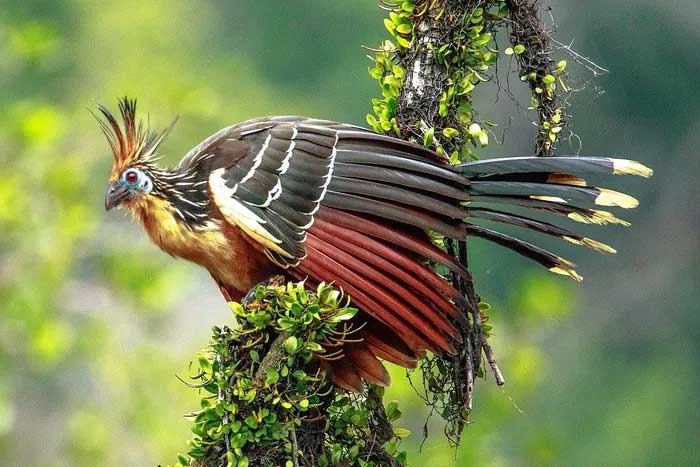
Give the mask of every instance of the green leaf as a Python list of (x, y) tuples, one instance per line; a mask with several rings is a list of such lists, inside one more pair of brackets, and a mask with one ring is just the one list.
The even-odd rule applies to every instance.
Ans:
[(250, 415), (244, 420), (247, 426), (254, 429), (258, 427), (259, 425), (255, 418), (251, 415)]
[(394, 422), (400, 418), (402, 414), (398, 407), (398, 401), (392, 401), (386, 406), (385, 411), (387, 418), (390, 422)]
[(431, 127), (424, 133), (423, 138), (423, 145), (426, 147), (430, 147), (433, 145), (434, 139), (434, 134), (435, 128)]
[(511, 47), (509, 47), (504, 50), (505, 55), (509, 55), (509, 56), (514, 54), (514, 49)]
[(393, 35), (396, 28), (396, 27), (393, 22), (389, 19), (384, 19), (384, 23), (385, 27), (389, 33)]
[(203, 372), (211, 373), (212, 367), (211, 363), (205, 355), (199, 353), (198, 358), (198, 363)]
[(401, 24), (396, 27), (396, 31), (402, 34), (410, 34), (412, 31), (412, 25), (408, 23), (404, 23), (402, 24)]
[(445, 117), (447, 116), (449, 107), (445, 101), (441, 101), (439, 104), (439, 112), (438, 112), (441, 117)]
[(331, 317), (328, 321), (334, 323), (348, 320), (352, 318), (357, 314), (358, 310), (357, 308), (348, 307), (340, 311)]
[(285, 350), (288, 354), (292, 354), (295, 353), (298, 347), (298, 341), (296, 337), (294, 336), (290, 336), (285, 340), (284, 345)]
[(524, 45), (520, 44), (518, 44), (513, 47), (514, 54), (519, 55), (525, 52), (526, 49)]
[(368, 71), (370, 75), (373, 79), (378, 80), (384, 75), (384, 70), (381, 68), (377, 66), (371, 68), (369, 68)]
[(394, 435), (400, 438), (405, 438), (411, 435), (411, 431), (405, 428), (398, 427), (394, 427), (393, 430)]
[(556, 65), (556, 69), (554, 70), (558, 73), (560, 73), (564, 72), (567, 66), (567, 61), (565, 60), (560, 60)]
[(443, 129), (442, 134), (447, 138), (452, 138), (458, 136), (460, 133), (457, 129), (449, 127)]
[(410, 48), (410, 41), (406, 39), (401, 36), (396, 36), (395, 38), (398, 44), (402, 47), (407, 49)]
[(373, 130), (377, 132), (381, 132), (381, 127), (374, 115), (368, 114), (366, 116), (366, 120), (367, 122)]
[(228, 302), (228, 304), (232, 312), (237, 316), (245, 316), (245, 310), (241, 304), (237, 302)]
[(549, 74), (548, 74), (544, 76), (542, 80), (544, 84), (551, 84), (555, 82), (555, 78), (553, 75)]
[(229, 424), (231, 433), (235, 433), (234, 434), (239, 432), (241, 427), (242, 427), (242, 422), (238, 420), (231, 422), (230, 425)]
[(279, 380), (280, 376), (278, 371), (276, 369), (272, 368), (267, 370), (267, 376), (265, 382), (265, 386), (270, 386), (276, 384)]

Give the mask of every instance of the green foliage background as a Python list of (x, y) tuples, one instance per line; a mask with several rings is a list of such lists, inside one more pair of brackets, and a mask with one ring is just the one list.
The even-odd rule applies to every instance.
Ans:
[[(269, 114), (305, 114), (362, 124), (376, 91), (361, 44), (374, 45), (386, 37), (376, 1), (123, 1), (119, 2), (4, 0), (0, 4), (0, 294), (0, 465), (34, 466), (151, 465), (173, 463), (190, 435), (183, 414), (196, 408), (197, 396), (173, 376), (188, 374), (187, 364), (207, 341), (211, 325), (228, 323), (232, 316), (205, 272), (161, 254), (123, 215), (103, 213), (103, 194), (112, 157), (87, 109), (125, 94), (136, 96), (155, 124), (163, 127), (178, 113), (181, 121), (163, 148), (171, 163), (213, 131), (240, 119)], [(579, 287), (482, 243), (474, 242), (472, 263), (480, 293), (493, 307), (494, 345), (509, 383), (502, 389), (480, 380), (471, 424), (457, 453), (446, 448), (438, 419), (430, 423), (430, 438), (419, 453), (425, 410), (398, 368), (386, 400), (399, 399), (405, 415), (401, 422), (415, 433), (405, 444), (412, 465), (450, 466), (591, 465), (698, 465), (700, 298), (697, 135), (700, 131), (697, 44), (700, 39), (700, 8), (694, 0), (621, 2), (561, 0), (553, 5), (563, 43), (575, 38), (576, 49), (612, 71), (575, 98), (573, 125), (589, 154), (622, 154), (645, 162), (657, 170), (650, 184), (626, 179), (616, 186), (639, 195), (643, 207), (627, 215), (633, 227), (591, 230), (621, 251), (616, 257), (596, 256), (558, 244), (578, 262), (586, 281)], [(483, 86), (477, 93), (482, 116), (508, 129), (504, 145), (492, 144), (482, 156), (526, 153), (532, 149), (532, 113), (519, 112), (504, 94), (497, 102)], [(527, 88), (514, 78), (510, 88), (528, 104)]]

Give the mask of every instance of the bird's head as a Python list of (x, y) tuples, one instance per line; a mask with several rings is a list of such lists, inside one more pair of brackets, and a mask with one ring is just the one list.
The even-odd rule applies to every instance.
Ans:
[(110, 145), (114, 158), (114, 163), (110, 178), (105, 200), (105, 208), (109, 210), (115, 207), (124, 206), (133, 210), (139, 206), (145, 205), (151, 197), (156, 196), (160, 187), (157, 178), (158, 169), (155, 165), (157, 149), (167, 135), (171, 127), (159, 133), (153, 132), (142, 121), (136, 122), (136, 101), (125, 97), (119, 100), (119, 107), (121, 124), (117, 119), (107, 108), (101, 105), (98, 108), (100, 115), (95, 115)]

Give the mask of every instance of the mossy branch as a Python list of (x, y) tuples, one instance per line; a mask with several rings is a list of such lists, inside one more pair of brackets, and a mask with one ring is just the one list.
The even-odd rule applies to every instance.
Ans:
[(259, 385), (264, 384), (265, 381), (269, 372), (277, 369), (282, 361), (286, 359), (285, 342), (292, 336), (288, 331), (284, 331), (277, 335), (277, 336), (270, 346), (270, 347), (262, 360), (253, 380)]
[(559, 135), (568, 123), (569, 117), (566, 112), (565, 102), (570, 90), (563, 80), (567, 61), (560, 61), (555, 64), (550, 39), (550, 34), (540, 16), (540, 0), (508, 0), (510, 38), (516, 60), (520, 69), (521, 80), (527, 82), (532, 92), (531, 107), (538, 112), (538, 132), (536, 137), (535, 154), (541, 156), (553, 155)]
[(391, 424), (401, 414), (395, 407), (386, 413), (378, 389), (368, 386), (364, 394), (347, 394), (326, 380), (322, 367), (324, 358), (339, 358), (343, 355), (330, 356), (326, 351), (352, 332), (352, 320), (357, 311), (343, 293), (329, 284), (320, 284), (315, 291), (307, 290), (304, 283), (285, 282), (285, 278), (278, 276), (254, 289), (247, 304), (230, 303), (237, 322), (234, 327), (215, 327), (209, 348), (199, 356), (197, 373), (191, 377), (195, 383), (190, 385), (202, 392), (201, 410), (188, 415), (193, 419), (193, 436), (187, 453), (179, 456), (180, 464), (199, 467), (248, 466), (336, 466), (400, 465), (406, 454), (398, 451), (398, 438)]

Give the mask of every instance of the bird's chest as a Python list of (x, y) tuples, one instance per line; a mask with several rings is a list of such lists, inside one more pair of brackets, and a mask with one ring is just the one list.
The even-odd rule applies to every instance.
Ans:
[(142, 216), (143, 224), (150, 238), (166, 253), (198, 264), (208, 270), (215, 280), (227, 287), (234, 299), (238, 299), (250, 288), (274, 272), (274, 267), (268, 259), (248, 242), (238, 228), (231, 226), (222, 220), (211, 220), (202, 226), (195, 228), (190, 228), (177, 219), (169, 211), (152, 211)]

